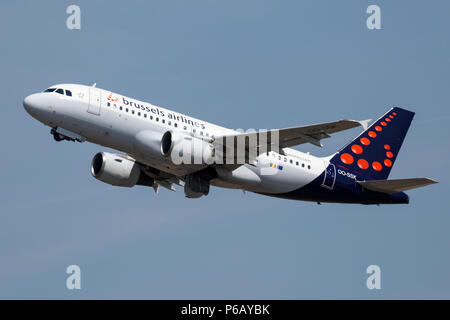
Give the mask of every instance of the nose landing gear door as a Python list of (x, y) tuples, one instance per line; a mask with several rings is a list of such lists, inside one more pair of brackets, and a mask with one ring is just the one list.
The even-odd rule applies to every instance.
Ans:
[(95, 115), (100, 115), (101, 103), (101, 91), (98, 89), (94, 87), (90, 87), (89, 90), (89, 103), (87, 111), (88, 112)]

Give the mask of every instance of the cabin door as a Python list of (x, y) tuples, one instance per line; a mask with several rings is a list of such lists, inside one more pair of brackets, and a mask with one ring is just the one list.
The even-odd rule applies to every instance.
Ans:
[(101, 103), (101, 91), (98, 89), (94, 87), (90, 87), (89, 90), (89, 103), (87, 111), (88, 112), (95, 115), (100, 115)]

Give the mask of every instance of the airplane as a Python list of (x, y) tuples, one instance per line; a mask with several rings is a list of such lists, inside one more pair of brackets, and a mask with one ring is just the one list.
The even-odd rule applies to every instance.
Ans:
[[(86, 141), (117, 150), (122, 153), (99, 152), (92, 158), (91, 173), (96, 179), (111, 185), (124, 187), (143, 186), (152, 187), (157, 193), (160, 187), (175, 191), (174, 185), (183, 186), (186, 198), (197, 198), (208, 195), (211, 186), (236, 189), (279, 198), (327, 203), (372, 204), (409, 204), (409, 197), (404, 191), (433, 184), (438, 182), (428, 178), (388, 179), (390, 173), (415, 113), (398, 107), (393, 107), (369, 126), (370, 121), (342, 120), (312, 125), (270, 130), (242, 132), (226, 128), (155, 105), (92, 86), (76, 84), (56, 84), (41, 92), (28, 95), (23, 102), (24, 108), (30, 115), (50, 128), (55, 141)], [(364, 131), (337, 152), (327, 157), (318, 157), (290, 148), (305, 143), (322, 146), (321, 140), (329, 137), (334, 133), (362, 126)]]

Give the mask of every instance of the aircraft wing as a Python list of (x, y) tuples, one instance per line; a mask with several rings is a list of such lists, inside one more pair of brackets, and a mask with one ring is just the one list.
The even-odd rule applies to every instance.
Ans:
[(306, 126), (289, 128), (279, 130), (280, 147), (289, 147), (305, 143), (310, 143), (322, 147), (320, 140), (325, 138), (329, 138), (331, 134), (360, 126), (366, 126), (370, 120), (359, 121), (349, 120), (340, 120), (338, 121), (318, 124)]
[(284, 154), (281, 148), (289, 147), (306, 143), (310, 143), (322, 148), (321, 140), (325, 138), (329, 138), (331, 134), (360, 126), (367, 128), (368, 124), (371, 120), (362, 120), (364, 121), (346, 120), (342, 120), (305, 126), (280, 129), (275, 129), (264, 131), (240, 133), (233, 135), (220, 136), (215, 138), (214, 143), (217, 146), (225, 146), (232, 141), (235, 149), (235, 155), (237, 146), (244, 144), (247, 155), (252, 150), (256, 156), (267, 151), (275, 151)]
[(415, 188), (417, 188), (432, 184), (438, 183), (437, 181), (427, 178), (411, 178), (409, 179), (404, 179), (382, 180), (358, 181), (358, 185), (359, 184), (366, 189), (378, 192), (386, 193), (390, 194), (404, 191)]

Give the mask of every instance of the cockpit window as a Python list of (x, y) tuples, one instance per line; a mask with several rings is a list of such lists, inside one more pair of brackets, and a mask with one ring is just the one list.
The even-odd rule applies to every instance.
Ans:
[(65, 90), (61, 88), (49, 88), (43, 91), (44, 92), (49, 93), (53, 92), (72, 97), (72, 92), (69, 90)]

